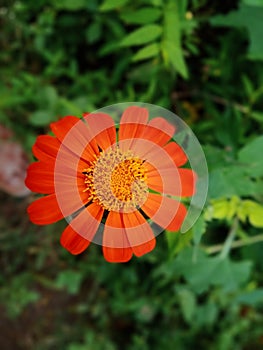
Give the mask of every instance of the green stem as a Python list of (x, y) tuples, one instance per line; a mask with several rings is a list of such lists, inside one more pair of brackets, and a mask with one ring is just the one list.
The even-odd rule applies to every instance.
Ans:
[(232, 246), (236, 233), (238, 226), (238, 219), (239, 218), (235, 217), (231, 228), (227, 238), (226, 239), (221, 252), (219, 256), (222, 259), (226, 258), (228, 256)]
[[(263, 242), (263, 234), (259, 234), (259, 235), (252, 237), (235, 241), (232, 243), (231, 248), (232, 249), (238, 248), (249, 245), (261, 242)], [(205, 247), (205, 250), (207, 254), (213, 254), (222, 251), (223, 245), (221, 244), (217, 244), (219, 245), (214, 245), (209, 247)]]

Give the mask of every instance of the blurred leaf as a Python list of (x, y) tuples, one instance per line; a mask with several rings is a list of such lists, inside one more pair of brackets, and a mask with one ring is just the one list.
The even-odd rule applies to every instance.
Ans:
[(117, 349), (113, 343), (112, 343), (108, 337), (106, 337), (104, 333), (102, 334), (95, 333), (93, 330), (89, 330), (89, 332), (85, 333), (84, 337), (84, 341), (81, 343), (72, 343), (65, 349), (70, 350), (117, 350)]
[(252, 116), (250, 117), (257, 121), (261, 123), (263, 122), (263, 112), (259, 111), (252, 111), (250, 115)]
[(150, 58), (157, 56), (160, 50), (159, 45), (155, 43), (151, 44), (150, 44), (137, 51), (137, 52), (132, 58), (133, 61), (138, 61)]
[(155, 6), (159, 7), (163, 5), (163, 1), (161, 0), (149, 0), (150, 3), (154, 6)]
[(72, 11), (77, 11), (82, 9), (87, 8), (87, 1), (85, 0), (55, 0), (57, 1), (53, 4), (59, 9), (62, 9)]
[(56, 89), (52, 86), (45, 86), (41, 91), (41, 98), (43, 102), (45, 108), (47, 105), (51, 110), (55, 108), (58, 101), (58, 95)]
[(32, 125), (37, 126), (45, 126), (54, 121), (54, 113), (49, 110), (39, 110), (30, 114), (29, 121)]
[(234, 262), (227, 258), (222, 260), (220, 257), (207, 257), (203, 252), (199, 251), (196, 261), (193, 261), (193, 250), (189, 248), (181, 252), (179, 256), (176, 259), (173, 268), (180, 272), (197, 293), (202, 293), (208, 290), (210, 286), (221, 286), (226, 291), (233, 291), (239, 288), (242, 284), (246, 282), (249, 277), (252, 265), (250, 261)]
[(164, 34), (165, 40), (172, 42), (177, 46), (180, 46), (181, 36), (180, 16), (179, 14), (178, 3), (172, 0), (169, 0), (166, 7), (164, 9)]
[(179, 303), (181, 308), (184, 320), (189, 324), (191, 324), (193, 320), (193, 317), (195, 313), (196, 309), (196, 300), (195, 296), (193, 292), (187, 289), (183, 288), (178, 288), (177, 292), (178, 300)]
[(102, 4), (99, 9), (102, 11), (107, 11), (115, 9), (121, 7), (125, 5), (130, 1), (128, 0), (105, 0)]
[(156, 39), (161, 35), (162, 31), (162, 27), (158, 25), (150, 24), (135, 30), (129, 34), (121, 41), (120, 45), (123, 46), (131, 46), (142, 45), (150, 42)]
[(217, 169), (210, 172), (209, 181), (209, 189), (208, 194), (209, 198), (213, 199), (225, 197), (228, 198), (234, 196), (253, 196), (257, 194), (259, 190), (257, 183), (252, 180), (249, 175), (254, 175), (252, 174), (247, 174), (249, 169), (241, 166), (231, 166)]
[(241, 4), (239, 9), (235, 11), (230, 12), (229, 14), (212, 17), (211, 21), (212, 25), (219, 26), (244, 27), (248, 30), (250, 40), (249, 53), (249, 58), (254, 59), (263, 59), (263, 45), (262, 34), (263, 12), (263, 6), (252, 6)]
[(23, 273), (17, 276), (13, 276), (12, 280), (5, 286), (0, 289), (0, 300), (5, 307), (8, 314), (12, 319), (20, 315), (28, 304), (33, 303), (39, 300), (40, 296), (36, 291), (30, 289), (31, 280), (32, 276), (28, 273)]
[(206, 160), (210, 171), (224, 166), (227, 164), (229, 155), (228, 155), (227, 151), (223, 149), (209, 144), (210, 145), (205, 145), (202, 147), (205, 154)]
[(182, 233), (177, 232), (166, 232), (166, 235), (170, 256), (174, 256), (175, 255), (185, 248), (191, 242), (192, 236), (192, 230), (190, 230), (182, 234)]
[(165, 7), (164, 18), (164, 39), (162, 43), (162, 52), (165, 64), (169, 63), (182, 77), (187, 78), (188, 76), (187, 68), (184, 60), (183, 51), (181, 43), (181, 26), (179, 14), (178, 4), (173, 1), (169, 1), (167, 7)]
[(75, 294), (79, 291), (83, 277), (82, 272), (68, 269), (64, 271), (63, 271), (58, 274), (57, 279), (55, 284), (57, 288), (64, 288), (71, 294)]
[(206, 220), (217, 219), (221, 220), (224, 219), (230, 220), (234, 217), (237, 212), (238, 208), (240, 208), (240, 199), (236, 196), (234, 196), (230, 199), (226, 198), (222, 199), (211, 200), (211, 204), (208, 208), (205, 214), (205, 216)]
[(77, 116), (81, 116), (83, 112), (84, 111), (80, 108), (79, 108), (77, 104), (65, 98), (60, 98), (59, 103), (61, 109), (60, 110), (64, 112), (62, 114), (68, 115), (72, 114)]
[(175, 42), (165, 40), (163, 43), (162, 50), (163, 54), (171, 64), (174, 69), (181, 75), (185, 78), (188, 78), (188, 73), (183, 54), (182, 49), (182, 48), (174, 43)]
[(210, 205), (205, 212), (205, 216), (206, 220), (217, 219), (221, 220), (225, 219), (230, 220), (236, 215), (237, 215), (239, 219), (244, 223), (248, 218), (251, 225), (258, 228), (263, 227), (263, 206), (251, 200), (242, 200), (234, 195), (230, 200), (226, 198), (222, 199), (212, 200)]
[(100, 22), (96, 21), (89, 25), (86, 31), (86, 37), (88, 42), (92, 44), (93, 43), (97, 42), (100, 38), (102, 34), (102, 27)]
[(1, 96), (0, 103), (0, 107), (1, 109), (11, 106), (9, 107), (13, 107), (20, 104), (24, 101), (24, 97), (22, 96), (14, 95), (10, 92), (12, 91), (5, 91), (1, 89), (0, 90)]
[(128, 23), (137, 24), (145, 24), (152, 23), (159, 19), (161, 15), (161, 13), (160, 9), (156, 8), (148, 7), (147, 7), (131, 12), (126, 12), (121, 14), (121, 19), (126, 22)]
[(249, 97), (253, 94), (254, 90), (255, 90), (252, 82), (249, 78), (248, 76), (244, 75), (242, 75), (242, 80), (244, 87), (246, 91), (247, 96)]
[(192, 226), (193, 236), (193, 240), (195, 245), (198, 245), (200, 243), (202, 235), (204, 234), (206, 229), (206, 224), (203, 215), (201, 215), (195, 223), (193, 227)]
[(250, 200), (246, 200), (242, 202), (243, 212), (245, 212), (251, 224), (252, 225), (259, 228), (263, 227), (263, 206), (257, 203)]
[(241, 149), (238, 154), (238, 158), (240, 162), (247, 166), (247, 172), (251, 174), (251, 176), (255, 177), (258, 176), (263, 176), (263, 163), (262, 159), (263, 141), (263, 136), (259, 136), (250, 142)]
[(218, 315), (219, 309), (215, 302), (209, 301), (203, 305), (198, 305), (196, 312), (196, 316), (192, 324), (202, 326), (210, 326), (214, 324)]
[(253, 6), (262, 6), (263, 8), (263, 0), (242, 0), (242, 3), (246, 5)]
[(258, 305), (263, 305), (263, 288), (261, 288), (248, 292), (243, 293), (239, 295), (236, 299), (236, 301), (243, 304), (252, 306), (254, 307)]

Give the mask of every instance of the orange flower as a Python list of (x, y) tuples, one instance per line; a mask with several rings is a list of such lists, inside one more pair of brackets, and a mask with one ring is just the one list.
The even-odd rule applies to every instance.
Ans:
[(65, 217), (69, 223), (61, 237), (61, 245), (73, 254), (79, 254), (85, 250), (92, 241), (102, 245), (105, 259), (110, 262), (125, 262), (131, 259), (132, 255), (141, 256), (151, 251), (155, 246), (156, 227), (159, 234), (164, 229), (171, 231), (178, 231), (184, 221), (187, 211), (184, 205), (179, 201), (180, 197), (190, 197), (195, 193), (196, 174), (190, 169), (180, 168), (189, 160), (180, 146), (171, 140), (176, 128), (163, 118), (157, 117), (148, 121), (148, 109), (131, 105), (123, 112), (117, 131), (113, 119), (106, 113), (94, 113), (85, 115), (83, 119), (72, 116), (65, 117), (57, 122), (51, 124), (51, 129), (55, 136), (44, 135), (38, 137), (33, 147), (33, 153), (39, 161), (29, 165), (26, 181), (26, 185), (33, 191), (48, 195), (33, 202), (28, 208), (29, 217), (33, 223), (41, 225), (51, 224)]

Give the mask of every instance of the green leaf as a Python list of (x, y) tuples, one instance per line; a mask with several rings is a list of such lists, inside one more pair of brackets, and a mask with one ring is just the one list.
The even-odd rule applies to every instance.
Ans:
[(120, 16), (122, 20), (128, 23), (135, 24), (147, 24), (152, 23), (159, 19), (161, 15), (161, 13), (160, 9), (156, 8), (149, 7), (145, 7), (138, 10), (121, 14)]
[(87, 7), (87, 1), (85, 0), (73, 0), (75, 1), (69, 0), (58, 0), (54, 2), (54, 4), (55, 8), (72, 11), (76, 11)]
[(226, 151), (222, 150), (222, 148), (220, 148), (213, 146), (209, 144), (210, 145), (204, 145), (203, 148), (208, 166), (208, 167), (210, 171), (215, 169), (218, 168), (222, 167), (226, 165), (228, 155)]
[(193, 234), (193, 240), (196, 246), (197, 245), (200, 243), (202, 235), (205, 233), (206, 227), (206, 223), (203, 216), (201, 215), (196, 222), (192, 228)]
[(171, 65), (173, 69), (179, 73), (182, 77), (186, 78), (188, 77), (188, 73), (184, 58), (181, 42), (181, 24), (179, 15), (179, 11), (177, 3), (171, 0), (165, 8), (164, 17), (164, 38), (162, 48), (162, 52), (164, 59), (165, 63)]
[(244, 209), (247, 214), (249, 221), (254, 227), (261, 228), (263, 227), (263, 206), (257, 203), (250, 200), (245, 200), (244, 202), (243, 200), (243, 205)]
[(33, 303), (39, 300), (41, 296), (37, 291), (31, 290), (32, 278), (32, 273), (24, 273), (19, 274), (13, 276), (11, 280), (9, 279), (8, 283), (1, 284), (0, 293), (0, 300), (2, 305), (5, 306), (7, 313), (11, 318), (15, 318), (19, 316), (28, 305), (28, 304)]
[(263, 9), (262, 5), (258, 6), (254, 6), (254, 2), (253, 6), (241, 4), (239, 10), (233, 11), (226, 15), (215, 16), (211, 21), (212, 25), (217, 26), (243, 27), (247, 29), (249, 35), (250, 41), (249, 50), (248, 54), (250, 59), (263, 59), (263, 46), (262, 33), (263, 13)]
[(208, 207), (206, 213), (205, 211), (205, 216), (206, 220), (217, 219), (221, 220), (224, 219), (231, 220), (237, 212), (241, 207), (241, 201), (239, 197), (235, 196), (233, 196), (230, 200), (226, 198), (222, 199), (211, 200), (211, 205)]
[(163, 0), (149, 0), (150, 3), (154, 6), (160, 7), (163, 6)]
[(45, 86), (41, 91), (41, 98), (43, 102), (43, 106), (45, 107), (48, 106), (50, 110), (54, 110), (58, 102), (58, 95), (56, 89), (52, 86)]
[(237, 216), (240, 221), (245, 222), (247, 218), (247, 210), (242, 201), (241, 200), (240, 204), (237, 209)]
[(125, 5), (130, 1), (128, 0), (105, 0), (99, 8), (102, 11), (108, 11), (116, 9), (121, 7)]
[(262, 159), (263, 141), (263, 135), (258, 137), (249, 143), (239, 151), (238, 158), (241, 163), (243, 163), (243, 165), (247, 165), (247, 173), (254, 177), (259, 176), (263, 176), (263, 163)]
[(261, 288), (248, 292), (240, 294), (236, 299), (237, 302), (255, 307), (255, 306), (262, 305), (263, 305), (263, 288)]
[(263, 122), (263, 112), (259, 111), (252, 111), (250, 115), (252, 116), (250, 117), (257, 121), (261, 123)]
[(232, 165), (234, 166), (225, 167), (211, 171), (209, 178), (209, 186), (208, 197), (214, 199), (223, 197), (227, 198), (231, 197), (235, 195), (239, 197), (241, 196), (256, 195), (258, 192), (258, 184), (251, 180), (249, 172), (249, 168), (242, 166), (236, 166)]
[(181, 308), (183, 317), (186, 322), (190, 324), (191, 324), (192, 320), (196, 310), (196, 299), (194, 293), (187, 289), (183, 288), (178, 288), (177, 292), (178, 300), (179, 303)]
[(85, 33), (86, 35), (87, 40), (89, 43), (93, 43), (97, 42), (100, 38), (102, 34), (102, 27), (100, 22), (96, 21), (89, 25)]
[(234, 196), (229, 200), (228, 205), (228, 212), (226, 217), (229, 221), (230, 220), (235, 216), (239, 206), (240, 206), (240, 198), (236, 196)]
[(242, 3), (246, 5), (253, 6), (259, 6), (263, 7), (263, 0), (242, 0)]
[(160, 50), (159, 45), (155, 43), (151, 44), (150, 44), (137, 51), (137, 53), (133, 56), (132, 60), (134, 61), (138, 61), (151, 58), (157, 56)]
[(146, 25), (134, 31), (128, 35), (122, 40), (120, 45), (123, 46), (133, 46), (146, 44), (156, 39), (161, 36), (162, 30), (161, 26), (157, 25), (153, 25), (149, 24), (151, 25)]
[(226, 259), (222, 259), (217, 256), (215, 257), (207, 257), (203, 252), (199, 250), (197, 256), (196, 261), (193, 261), (193, 252), (192, 248), (188, 248), (183, 251), (180, 254), (176, 259), (173, 268), (176, 271), (180, 271), (181, 273), (193, 289), (198, 293), (202, 293), (208, 290), (210, 286), (221, 286), (226, 291), (232, 291), (236, 290), (244, 283), (248, 280), (252, 265), (250, 261), (234, 262), (227, 258)]
[(182, 234), (177, 232), (166, 232), (166, 235), (170, 256), (174, 256), (175, 255), (185, 248), (191, 242), (192, 236), (192, 230), (190, 230)]
[(175, 42), (166, 40), (165, 42), (164, 40), (162, 47), (162, 51), (165, 61), (167, 61), (182, 77), (187, 78), (188, 78), (188, 73), (183, 54), (181, 46), (177, 46)]
[(242, 80), (245, 90), (247, 96), (250, 97), (253, 93), (255, 89), (252, 82), (247, 75), (243, 75), (242, 78)]
[(172, 0), (168, 2), (167, 6), (165, 6), (164, 17), (164, 36), (165, 40), (169, 41), (174, 42), (176, 46), (180, 46), (181, 40), (181, 26), (179, 14), (178, 3), (173, 0)]
[(49, 110), (39, 110), (37, 111), (32, 113), (29, 118), (29, 121), (32, 125), (37, 126), (45, 126), (55, 120), (55, 116), (54, 113)]
[(77, 104), (72, 102), (69, 100), (65, 98), (60, 98), (59, 101), (61, 111), (63, 107), (63, 114), (67, 115), (72, 113), (74, 115), (81, 116), (83, 112), (84, 111), (80, 108), (79, 108)]
[(227, 217), (228, 211), (228, 202), (225, 198), (225, 200), (220, 200), (213, 202), (212, 206), (213, 210), (213, 218), (216, 219), (225, 219)]
[(69, 270), (62, 271), (57, 277), (56, 283), (55, 284), (57, 288), (64, 288), (71, 294), (75, 294), (79, 291), (83, 277), (81, 273), (81, 272), (73, 270)]
[(201, 326), (206, 326), (213, 325), (218, 315), (219, 310), (218, 306), (215, 302), (209, 301), (207, 303), (202, 305), (198, 305), (196, 312), (196, 316), (193, 322)]

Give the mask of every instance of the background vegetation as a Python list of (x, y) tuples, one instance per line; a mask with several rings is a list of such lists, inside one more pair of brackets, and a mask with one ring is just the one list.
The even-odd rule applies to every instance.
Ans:
[[(104, 261), (99, 248), (94, 245), (79, 257), (71, 256), (59, 246), (59, 238), (65, 223), (42, 227), (31, 225), (26, 215), (26, 207), (34, 196), (14, 197), (6, 187), (2, 184), (0, 227), (0, 301), (0, 343), (3, 350), (29, 349), (36, 350), (58, 349), (69, 350), (163, 350), (185, 349), (218, 350), (252, 350), (263, 349), (263, 231), (263, 66), (263, 43), (262, 38), (263, 0), (218, 1), (198, 0), (16, 0), (2, 0), (0, 7), (1, 36), (0, 41), (0, 124), (11, 130), (13, 140), (20, 143), (30, 159), (32, 146), (37, 135), (48, 132), (49, 123), (69, 114), (78, 115), (116, 102), (141, 101), (163, 106), (175, 112), (190, 125), (204, 148), (209, 168), (210, 183), (207, 203), (204, 212), (194, 227), (184, 235), (164, 233), (158, 237), (156, 249), (149, 255), (126, 264), (109, 264)], [(11, 155), (0, 164), (1, 173), (17, 160)], [(3, 136), (0, 144), (2, 155), (5, 141)]]

